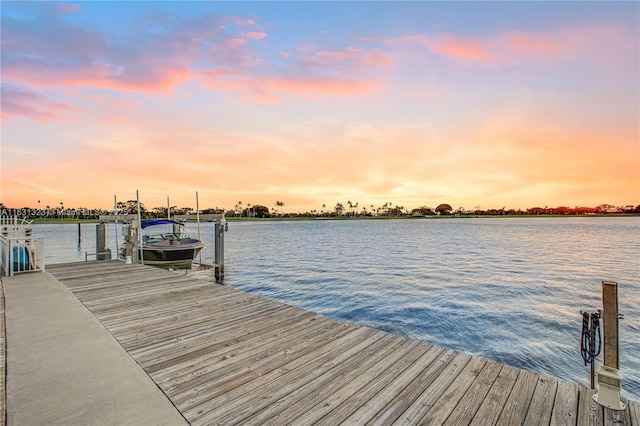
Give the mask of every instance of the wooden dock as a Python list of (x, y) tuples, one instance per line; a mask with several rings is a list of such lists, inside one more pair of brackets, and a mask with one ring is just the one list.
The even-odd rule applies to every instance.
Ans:
[(47, 266), (47, 271), (71, 290), (149, 375), (190, 423), (196, 425), (374, 424), (485, 425), (548, 424), (640, 426), (640, 404), (629, 402), (625, 411), (604, 409), (592, 401), (593, 390), (461, 353), (348, 323), (252, 295), (199, 278), (146, 266), (104, 261)]

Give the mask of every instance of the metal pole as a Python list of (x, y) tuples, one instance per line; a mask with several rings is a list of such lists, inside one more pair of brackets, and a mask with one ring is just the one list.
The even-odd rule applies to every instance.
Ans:
[[(116, 244), (115, 250), (116, 256), (116, 260), (119, 259), (119, 253), (118, 234), (118, 230), (117, 223), (118, 225), (118, 220), (116, 219), (114, 223), (115, 237), (115, 246)], [(117, 214), (117, 199), (115, 194), (114, 197), (114, 214)]]
[(219, 223), (217, 220), (214, 224), (214, 239), (215, 243), (214, 264), (214, 271), (215, 281), (219, 283), (223, 282), (224, 278), (224, 227), (222, 223), (222, 218)]
[(13, 246), (14, 242), (10, 237), (9, 239), (8, 250), (9, 248), (8, 255), (9, 262), (8, 269), (8, 276), (13, 276), (14, 274), (14, 261)]
[(139, 192), (137, 189), (136, 191), (137, 206), (138, 224), (138, 243), (139, 247), (140, 263), (144, 265), (143, 253), (142, 238), (141, 212), (140, 205), (139, 196)]
[(169, 196), (167, 196), (167, 219), (170, 220), (171, 220), (170, 211), (170, 205)]
[(218, 284), (220, 281), (220, 246), (219, 242), (220, 240), (219, 236), (220, 230), (220, 225), (217, 220), (214, 223), (214, 274), (215, 280)]
[[(223, 282), (224, 278), (224, 264), (225, 260), (224, 251), (224, 239), (225, 229), (222, 225), (222, 223), (223, 219), (221, 217), (220, 221), (221, 223), (219, 231), (220, 233), (219, 237), (220, 249), (219, 262), (220, 260), (220, 282)], [(225, 225), (226, 227), (226, 223), (225, 221)]]
[[(590, 364), (590, 387), (591, 389), (595, 389), (595, 360), (594, 358)], [(595, 342), (595, 327), (590, 327), (590, 342)]]
[[(196, 205), (197, 225), (197, 230), (198, 240), (202, 241), (201, 240), (200, 223), (199, 198), (198, 197), (198, 191), (196, 191)], [(199, 262), (201, 266), (202, 264), (202, 249), (199, 254)]]

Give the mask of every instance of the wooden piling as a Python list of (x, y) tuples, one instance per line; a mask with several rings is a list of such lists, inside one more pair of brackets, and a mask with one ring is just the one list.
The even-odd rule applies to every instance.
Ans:
[(619, 369), (619, 365), (618, 320), (618, 290), (617, 283), (604, 281), (602, 283), (603, 314), (604, 354), (604, 365), (612, 368)]
[(100, 223), (96, 225), (96, 260), (106, 260), (106, 253), (105, 255), (106, 249), (106, 223)]

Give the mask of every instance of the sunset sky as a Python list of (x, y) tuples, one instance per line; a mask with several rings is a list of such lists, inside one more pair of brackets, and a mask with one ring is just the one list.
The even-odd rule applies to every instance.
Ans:
[(282, 200), (285, 212), (307, 211), (350, 201), (367, 207), (388, 202), (410, 208), (448, 203), (455, 208), (512, 208), (640, 204), (640, 2), (58, 2), (1, 2), (1, 202), (10, 207), (56, 206), (110, 208), (115, 194), (120, 202), (135, 198), (137, 189), (146, 208), (166, 205), (168, 195), (172, 205), (195, 207), (195, 191), (199, 191), (200, 207), (232, 208), (239, 202), (271, 206)]

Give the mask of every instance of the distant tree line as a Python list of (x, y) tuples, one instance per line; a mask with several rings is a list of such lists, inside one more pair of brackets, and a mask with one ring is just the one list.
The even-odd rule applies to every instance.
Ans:
[[(615, 206), (608, 204), (602, 204), (595, 207), (533, 207), (525, 210), (517, 209), (482, 209), (478, 206), (471, 209), (461, 207), (454, 209), (450, 204), (442, 203), (434, 208), (426, 205), (411, 209), (389, 202), (376, 206), (372, 204), (360, 206), (358, 202), (337, 203), (329, 207), (324, 203), (321, 208), (303, 212), (293, 213), (284, 211), (285, 203), (277, 200), (271, 208), (258, 204), (244, 203), (240, 201), (231, 209), (217, 207), (201, 209), (200, 214), (224, 214), (228, 217), (249, 218), (298, 217), (322, 217), (345, 218), (368, 217), (413, 217), (436, 216), (492, 216), (515, 215), (595, 215), (618, 214), (640, 214), (640, 205)], [(114, 209), (93, 209), (82, 207), (65, 207), (63, 201), (56, 205), (41, 205), (38, 201), (38, 207), (9, 207), (0, 202), (0, 214), (4, 217), (15, 217), (27, 219), (97, 219), (100, 215), (115, 214), (137, 214), (138, 206), (136, 200), (129, 200), (125, 202), (118, 202)], [(140, 213), (143, 218), (164, 217), (179, 215), (196, 215), (196, 211), (193, 207), (164, 206), (148, 209), (140, 202)]]

